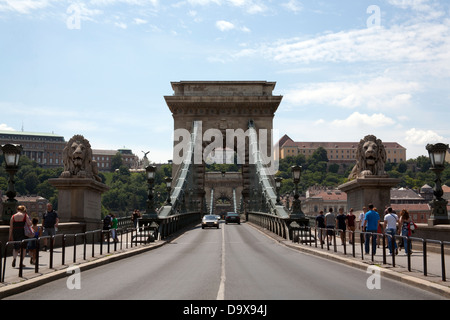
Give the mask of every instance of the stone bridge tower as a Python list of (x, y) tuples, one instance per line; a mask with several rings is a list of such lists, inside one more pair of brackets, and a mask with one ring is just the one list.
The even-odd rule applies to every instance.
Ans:
[[(274, 116), (283, 97), (272, 95), (276, 82), (256, 81), (183, 81), (171, 83), (174, 92), (172, 96), (165, 96), (165, 100), (173, 116), (174, 122), (174, 131), (182, 129), (192, 132), (193, 121), (201, 121), (202, 127), (202, 150), (211, 142), (203, 135), (210, 129), (217, 129), (222, 132), (224, 150), (226, 146), (225, 140), (227, 129), (247, 131), (250, 120), (257, 130), (267, 129), (267, 155), (272, 156), (273, 147), (272, 134)], [(201, 163), (195, 163), (196, 186), (193, 186), (199, 199), (203, 199), (205, 194), (205, 158)], [(242, 155), (242, 172), (244, 201), (249, 191), (250, 181), (249, 154), (248, 138), (245, 148), (245, 155)], [(177, 173), (180, 163), (173, 161), (173, 177)], [(174, 159), (180, 158), (175, 149), (176, 141), (174, 141)]]

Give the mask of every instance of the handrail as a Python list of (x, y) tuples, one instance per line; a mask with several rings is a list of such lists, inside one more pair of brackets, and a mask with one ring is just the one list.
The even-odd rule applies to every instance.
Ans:
[[(433, 243), (439, 245), (440, 249), (439, 258), (440, 256), (440, 267), (441, 279), (443, 282), (447, 281), (446, 277), (445, 246), (450, 246), (450, 242), (438, 240), (420, 238), (407, 236), (397, 235), (393, 236), (387, 233), (380, 233), (360, 231), (343, 230), (335, 228), (333, 230), (332, 244), (334, 253), (338, 253), (336, 241), (336, 233), (344, 231), (343, 254), (347, 256), (346, 246), (347, 238), (346, 233), (350, 234), (351, 239), (353, 239), (351, 247), (351, 254), (354, 258), (358, 255), (356, 251), (355, 239), (356, 239), (355, 235), (360, 235), (360, 239), (367, 236), (378, 236), (384, 242), (380, 245), (382, 252), (382, 264), (390, 265), (395, 268), (397, 263), (395, 250), (395, 246), (392, 247), (393, 251), (391, 255), (392, 263), (388, 262), (386, 250), (388, 242), (392, 243), (399, 239), (403, 240), (408, 248), (412, 248), (412, 242), (420, 242), (422, 247), (422, 272), (424, 276), (428, 276), (428, 265), (429, 261), (428, 250), (428, 244)], [(301, 226), (294, 231), (296, 236), (307, 232), (311, 235), (313, 230), (314, 236), (314, 246), (317, 248), (324, 249), (330, 252), (330, 245), (327, 240), (325, 249), (320, 235), (326, 238), (327, 237), (326, 232), (330, 229), (313, 226)], [(411, 258), (412, 254), (412, 250), (408, 250), (406, 257), (406, 267), (409, 272), (413, 272)], [(364, 261), (364, 254), (365, 252), (364, 243), (360, 241), (361, 248), (359, 254)], [(292, 240), (293, 242), (306, 243), (299, 240), (294, 241), (301, 238), (294, 236)], [(371, 249), (371, 261), (374, 262), (374, 254)], [(320, 239), (320, 246), (316, 243)], [(312, 247), (312, 241), (308, 244)]]
[[(49, 243), (49, 257), (48, 268), (54, 269), (54, 243), (57, 239), (61, 239), (61, 265), (66, 265), (65, 256), (66, 249), (71, 239), (73, 248), (73, 264), (77, 259), (77, 253), (78, 239), (82, 236), (83, 255), (82, 260), (87, 260), (87, 251), (88, 237), (91, 241), (92, 251), (91, 255), (93, 259), (96, 256), (95, 251), (95, 246), (98, 242), (100, 251), (99, 256), (103, 256), (103, 250), (104, 244), (102, 240), (102, 235), (108, 235), (106, 244), (108, 255), (111, 251), (111, 230), (94, 230), (81, 233), (71, 234), (60, 234), (49, 236), (43, 236), (36, 238), (29, 238), (19, 241), (9, 241), (4, 245), (0, 241), (0, 282), (5, 282), (6, 271), (7, 267), (6, 263), (9, 252), (15, 244), (20, 244), (20, 251), (18, 255), (19, 261), (18, 260), (19, 277), (23, 277), (24, 257), (23, 252), (28, 242), (36, 241), (36, 258), (34, 266), (34, 272), (39, 273), (40, 266), (39, 259), (39, 253), (41, 250), (40, 242), (46, 238)], [(137, 247), (137, 239), (139, 230), (144, 233), (144, 237), (140, 236), (140, 243), (149, 244), (148, 238), (149, 232), (152, 231), (151, 226), (143, 226), (138, 229), (126, 227), (117, 229), (117, 233), (120, 233), (120, 244), (122, 250), (123, 235), (126, 234), (126, 249), (128, 249), (128, 236), (130, 232), (132, 239), (135, 232), (135, 244)], [(113, 250), (117, 252), (117, 242), (114, 242)], [(133, 247), (133, 240), (130, 245)]]
[(255, 126), (253, 122), (249, 122), (249, 154), (252, 160), (255, 164), (256, 170), (256, 176), (258, 177), (258, 181), (261, 186), (263, 194), (266, 200), (266, 204), (269, 205), (269, 211), (271, 214), (279, 216), (285, 218), (289, 218), (289, 213), (283, 205), (277, 205), (277, 195), (275, 190), (273, 186), (274, 184), (270, 178), (274, 175), (269, 174), (265, 165), (264, 164), (259, 146), (258, 139)]
[(192, 174), (192, 168), (195, 152), (196, 143), (201, 129), (200, 121), (194, 121), (190, 140), (188, 144), (187, 152), (184, 159), (175, 176), (174, 177), (174, 181), (176, 181), (176, 185), (172, 190), (171, 194), (169, 195), (171, 200), (171, 205), (162, 206), (158, 214), (161, 217), (169, 216), (173, 214), (178, 208), (181, 204), (182, 198), (183, 197), (189, 175)]

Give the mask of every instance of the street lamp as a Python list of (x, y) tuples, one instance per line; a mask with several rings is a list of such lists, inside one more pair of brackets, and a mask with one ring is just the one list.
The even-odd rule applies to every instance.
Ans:
[(1, 146), (5, 161), (5, 171), (9, 174), (8, 189), (5, 196), (9, 197), (3, 205), (2, 219), (5, 223), (10, 221), (11, 217), (15, 213), (17, 205), (17, 201), (15, 198), (16, 194), (15, 187), (14, 174), (18, 171), (19, 167), (19, 162), (21, 153), (23, 149), (21, 145), (13, 144), (6, 144)]
[(450, 224), (447, 207), (448, 201), (442, 198), (443, 196), (443, 191), (442, 187), (441, 174), (445, 167), (445, 158), (446, 154), (449, 149), (449, 144), (437, 143), (439, 144), (429, 144), (426, 146), (431, 162), (431, 169), (436, 175), (434, 194), (435, 198), (430, 202), (431, 210), (431, 215), (429, 221), (429, 225), (444, 224)]
[(282, 205), (281, 202), (280, 196), (279, 193), (281, 186), (282, 180), (284, 180), (280, 177), (276, 177), (275, 179), (276, 193), (277, 197), (276, 204), (278, 205)]
[(168, 195), (167, 200), (167, 204), (171, 205), (171, 194), (170, 196), (171, 190), (172, 178), (168, 177), (165, 178), (165, 179)]
[(300, 181), (302, 167), (297, 165), (291, 167), (292, 174), (292, 178), (293, 178), (295, 184), (298, 184)]
[(300, 181), (302, 167), (297, 165), (291, 167), (293, 181), (295, 186), (294, 193), (294, 201), (293, 199), (291, 218), (294, 219), (298, 220), (302, 220), (301, 223), (303, 224), (305, 223), (304, 218), (305, 220), (305, 216), (301, 209), (301, 205), (300, 196), (298, 192), (298, 185)]
[(146, 174), (148, 186), (148, 191), (147, 210), (147, 214), (152, 216), (157, 215), (155, 208), (154, 198), (153, 191), (153, 186), (155, 179), (156, 171), (156, 167), (150, 165), (146, 167)]

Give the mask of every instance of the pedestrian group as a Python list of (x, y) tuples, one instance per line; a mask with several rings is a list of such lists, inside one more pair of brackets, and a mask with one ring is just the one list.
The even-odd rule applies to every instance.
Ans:
[[(372, 254), (376, 255), (376, 250), (380, 243), (379, 235), (385, 233), (388, 237), (388, 247), (391, 255), (398, 254), (398, 250), (404, 247), (406, 255), (412, 253), (410, 245), (404, 243), (404, 238), (411, 236), (417, 226), (412, 220), (408, 211), (404, 208), (400, 213), (400, 218), (391, 207), (385, 207), (383, 223), (381, 221), (380, 214), (373, 204), (369, 204), (367, 209), (365, 206), (359, 217), (359, 222), (358, 229), (362, 231), (360, 240), (364, 245), (365, 254), (370, 254), (370, 247), (372, 247)], [(340, 208), (337, 215), (333, 212), (333, 208), (330, 207), (326, 215), (322, 210), (316, 218), (316, 226), (318, 229), (318, 237), (323, 245), (326, 240), (328, 245), (332, 244), (333, 237), (336, 231), (339, 232), (342, 246), (345, 243), (347, 230), (350, 231), (349, 244), (352, 244), (354, 240), (354, 235), (357, 225), (357, 221), (352, 208), (348, 214), (344, 214), (344, 209)], [(395, 239), (395, 235), (401, 235), (398, 245)]]

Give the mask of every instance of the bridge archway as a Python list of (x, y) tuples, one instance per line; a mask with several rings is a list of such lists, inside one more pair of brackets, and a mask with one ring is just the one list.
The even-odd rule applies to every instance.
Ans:
[[(197, 142), (197, 155), (194, 162), (191, 180), (193, 184), (189, 188), (190, 203), (195, 203), (205, 214), (207, 197), (206, 186), (205, 154), (214, 146), (225, 149), (231, 146), (232, 150), (239, 152), (240, 158), (244, 159), (241, 167), (242, 183), (242, 191), (237, 193), (243, 197), (244, 204), (249, 201), (251, 194), (251, 185), (254, 184), (252, 173), (254, 164), (250, 161), (248, 138), (243, 142), (244, 152), (239, 144), (238, 138), (232, 137), (228, 141), (229, 133), (246, 133), (250, 123), (258, 130), (259, 134), (263, 133), (267, 142), (265, 150), (260, 150), (271, 158), (273, 150), (272, 132), (275, 113), (281, 102), (283, 96), (274, 96), (273, 93), (276, 83), (263, 81), (181, 81), (172, 83), (173, 95), (164, 97), (174, 119), (174, 133), (193, 132), (194, 124), (200, 125), (198, 134), (200, 138)], [(180, 148), (176, 148), (183, 141), (174, 139), (173, 166), (172, 170), (173, 180), (177, 177), (185, 155), (180, 154)]]

